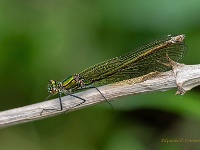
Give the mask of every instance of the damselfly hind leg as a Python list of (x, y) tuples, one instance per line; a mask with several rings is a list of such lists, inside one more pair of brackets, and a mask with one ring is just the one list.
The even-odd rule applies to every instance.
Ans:
[(101, 92), (97, 87), (93, 86), (90, 86), (82, 88), (84, 89), (95, 88), (101, 95), (111, 107), (113, 110), (113, 106), (111, 104)]

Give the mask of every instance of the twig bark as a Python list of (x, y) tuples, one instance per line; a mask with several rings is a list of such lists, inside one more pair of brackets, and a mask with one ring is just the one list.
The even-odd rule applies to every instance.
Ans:
[[(99, 87), (98, 88), (108, 101), (116, 99), (116, 98), (128, 95), (132, 95), (145, 93), (159, 91), (166, 91), (178, 87), (178, 90), (176, 94), (183, 94), (187, 91), (192, 89), (194, 87), (200, 85), (200, 65), (188, 65), (180, 64), (173, 62), (173, 70), (170, 71), (152, 75), (140, 77), (141, 78), (127, 80), (119, 82), (120, 83), (111, 84)], [(44, 109), (58, 109), (60, 108), (58, 99), (55, 99), (34, 104), (22, 107), (4, 111), (0, 112), (0, 128), (32, 121), (53, 116), (60, 114), (64, 112), (69, 112), (91, 106), (100, 103), (105, 102), (105, 100), (99, 92), (95, 89), (85, 90), (85, 91), (74, 94), (79, 97), (86, 99), (87, 101), (79, 106), (73, 107), (81, 102), (81, 100), (71, 96), (66, 96), (62, 97), (63, 111), (49, 110), (44, 111), (41, 115), (41, 111)]]

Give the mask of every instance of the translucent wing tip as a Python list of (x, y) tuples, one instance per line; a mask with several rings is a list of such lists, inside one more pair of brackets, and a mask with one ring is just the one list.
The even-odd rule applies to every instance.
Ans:
[(175, 36), (167, 35), (171, 37), (171, 39), (165, 42), (168, 43), (170, 43), (168, 44), (173, 43), (183, 42), (185, 38), (185, 35), (183, 34)]

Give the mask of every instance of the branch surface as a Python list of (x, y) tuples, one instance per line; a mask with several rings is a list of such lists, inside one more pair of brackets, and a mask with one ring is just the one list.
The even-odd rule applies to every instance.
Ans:
[[(119, 97), (130, 95), (140, 94), (159, 91), (166, 91), (172, 89), (177, 88), (178, 90), (176, 94), (183, 94), (188, 91), (197, 86), (200, 85), (200, 65), (188, 65), (180, 64), (173, 62), (173, 70), (166, 72), (160, 73), (156, 72), (137, 78), (123, 81), (113, 84), (111, 84), (99, 87), (98, 88), (108, 101), (117, 99)], [(95, 89), (90, 89), (75, 94), (73, 94), (77, 96), (86, 99), (86, 102), (76, 107), (73, 107), (82, 102), (82, 100), (76, 98), (71, 96), (66, 96), (62, 97), (63, 111), (49, 110), (44, 111), (41, 115), (41, 111), (44, 109), (60, 109), (59, 103), (59, 99), (55, 99), (42, 102), (22, 107), (8, 110), (0, 112), (0, 128), (6, 127), (14, 125), (32, 121), (41, 119), (57, 115), (66, 112), (66, 113), (87, 107), (101, 103), (106, 101), (103, 96)]]

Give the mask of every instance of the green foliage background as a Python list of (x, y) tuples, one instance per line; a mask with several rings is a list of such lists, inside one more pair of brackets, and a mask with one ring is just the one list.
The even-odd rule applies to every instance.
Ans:
[[(47, 1), (43, 0), (20, 0), (16, 1), (12, 0), (0, 0), (0, 96), (0, 109), (1, 111), (44, 101), (47, 95), (46, 86), (49, 79), (62, 80), (72, 74), (77, 73), (92, 65), (116, 56), (119, 56), (135, 48), (143, 45), (167, 34), (185, 34), (188, 47), (188, 52), (182, 62), (186, 64), (200, 64), (200, 16), (200, 0), (180, 0), (176, 1), (172, 0), (161, 1), (157, 0), (146, 1), (142, 0), (126, 0), (122, 1), (118, 0), (59, 0), (55, 1), (51, 0)], [(200, 133), (199, 129), (200, 121), (200, 95), (199, 88), (196, 88), (182, 96), (175, 96), (175, 90), (166, 92), (161, 92), (143, 95), (126, 97), (116, 101), (112, 102), (113, 110), (106, 103), (81, 110), (64, 115), (11, 127), (0, 130), (0, 150), (19, 150), (23, 149), (36, 150), (63, 150), (67, 149), (72, 150), (130, 150), (135, 149), (139, 150), (160, 149), (167, 150), (200, 149), (199, 143), (185, 142), (169, 143), (161, 142), (162, 139), (195, 139), (200, 140)]]

